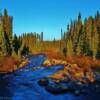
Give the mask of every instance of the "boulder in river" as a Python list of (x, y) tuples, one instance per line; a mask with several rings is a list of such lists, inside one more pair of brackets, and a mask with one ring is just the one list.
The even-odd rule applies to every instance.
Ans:
[(46, 59), (43, 64), (43, 66), (51, 66), (52, 65), (50, 60), (48, 59)]
[(39, 85), (42, 86), (47, 86), (49, 84), (49, 80), (46, 78), (42, 78), (44, 79), (40, 79), (38, 82)]

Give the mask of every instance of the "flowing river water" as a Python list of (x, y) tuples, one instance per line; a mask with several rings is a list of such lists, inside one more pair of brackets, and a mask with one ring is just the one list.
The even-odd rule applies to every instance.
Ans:
[[(24, 67), (10, 74), (2, 75), (0, 75), (0, 100), (100, 100), (100, 97), (93, 93), (92, 95), (86, 95), (76, 96), (72, 94), (68, 93), (56, 95), (54, 95), (46, 91), (45, 88), (42, 87), (38, 85), (38, 80), (40, 80), (40, 79), (48, 76), (49, 75), (53, 74), (58, 71), (61, 70), (63, 70), (63, 66), (62, 65), (58, 65), (53, 67), (49, 67), (47, 68), (41, 67), (41, 66), (46, 58), (46, 56), (44, 55), (38, 55), (34, 56), (30, 56), (28, 57), (30, 61), (30, 63)], [(40, 68), (36, 70), (32, 70), (35, 68)]]

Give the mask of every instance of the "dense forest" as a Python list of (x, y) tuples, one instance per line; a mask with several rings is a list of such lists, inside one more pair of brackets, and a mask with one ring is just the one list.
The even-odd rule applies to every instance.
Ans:
[(97, 10), (97, 15), (96, 13), (95, 17), (90, 16), (89, 18), (85, 18), (84, 22), (83, 20), (82, 22), (81, 15), (79, 12), (78, 19), (79, 20), (71, 21), (70, 27), (70, 29), (68, 25), (67, 31), (68, 31), (65, 36), (67, 37), (63, 38), (67, 40), (67, 52), (70, 56), (74, 54), (76, 55), (80, 55), (93, 56), (94, 61), (96, 57), (99, 57), (100, 51), (100, 45), (99, 47), (100, 43), (100, 15), (98, 11)]
[(67, 56), (71, 57), (76, 55), (77, 56), (83, 55), (85, 56), (89, 56), (93, 57), (94, 60), (100, 56), (100, 19), (100, 15), (98, 11), (97, 12), (95, 16), (96, 17), (89, 16), (91, 17), (86, 18), (83, 20), (82, 21), (81, 14), (80, 12), (78, 16), (78, 17), (79, 18), (73, 21), (68, 25), (67, 24), (67, 28), (66, 32), (63, 32), (63, 30), (61, 30), (61, 39), (59, 40), (54, 39), (53, 41), (44, 41), (43, 38), (43, 32), (40, 34), (33, 32), (35, 33), (24, 33), (20, 36), (17, 36), (15, 33), (13, 36), (13, 32), (12, 17), (9, 17), (8, 14), (7, 10), (5, 8), (4, 15), (5, 16), (0, 15), (1, 20), (0, 27), (0, 53), (1, 51), (0, 55), (9, 56), (13, 56), (18, 58), (22, 57), (20, 56), (29, 52), (34, 54), (41, 53), (46, 53), (46, 52), (51, 50), (62, 54), (63, 56)]

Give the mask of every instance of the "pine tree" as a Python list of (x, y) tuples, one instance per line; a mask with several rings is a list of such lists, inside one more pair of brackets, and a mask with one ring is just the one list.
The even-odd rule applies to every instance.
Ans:
[(6, 33), (1, 34), (3, 35), (2, 38), (3, 38), (2, 45), (2, 49), (5, 56), (11, 56), (12, 52), (11, 46), (9, 40), (9, 39)]
[(5, 32), (8, 36), (9, 38), (10, 30), (9, 32), (10, 28), (10, 22), (7, 10), (6, 8), (4, 11), (3, 23), (3, 27)]
[(82, 27), (82, 22), (81, 17), (81, 13), (79, 13), (78, 18), (78, 23), (77, 21), (78, 29), (78, 33), (79, 33)]
[(97, 53), (98, 51), (98, 47), (99, 39), (96, 26), (93, 24), (92, 34), (91, 41), (91, 46), (90, 44), (93, 57), (93, 60), (97, 59), (96, 58)]
[(83, 27), (82, 27), (79, 34), (78, 41), (76, 47), (76, 55), (78, 55), (78, 56), (83, 54), (83, 47), (84, 43), (83, 45), (84, 41), (84, 38)]
[(83, 41), (83, 49), (82, 53), (85, 55), (88, 55), (90, 47), (89, 46), (89, 41), (86, 39), (88, 38), (87, 35), (87, 29), (86, 31), (87, 27), (87, 18), (85, 18), (83, 28), (83, 37), (82, 35)]
[(13, 46), (14, 50), (17, 55), (18, 52), (19, 47), (20, 49), (20, 44), (18, 39), (16, 35), (17, 34), (14, 35)]
[(87, 23), (86, 32), (87, 33), (86, 36), (87, 43), (89, 44), (89, 48), (90, 50), (91, 40), (92, 32), (93, 24), (93, 20), (92, 16), (90, 16)]
[(3, 22), (3, 30), (6, 34), (9, 40), (9, 42), (11, 46), (12, 50), (13, 49), (12, 42), (12, 32), (13, 34), (12, 30), (13, 26), (12, 28), (12, 20), (13, 20), (11, 16), (8, 16), (8, 12), (6, 8), (4, 11)]

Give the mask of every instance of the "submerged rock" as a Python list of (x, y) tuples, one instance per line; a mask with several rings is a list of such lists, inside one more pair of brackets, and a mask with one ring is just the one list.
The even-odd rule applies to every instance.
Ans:
[(57, 84), (55, 85), (48, 85), (45, 89), (49, 92), (53, 94), (60, 94), (68, 92), (68, 88), (69, 89), (67, 85), (61, 85)]
[(80, 90), (75, 90), (74, 93), (74, 95), (79, 96), (80, 94)]
[(83, 94), (88, 94), (87, 90), (83, 88), (84, 89), (81, 89), (80, 93)]

